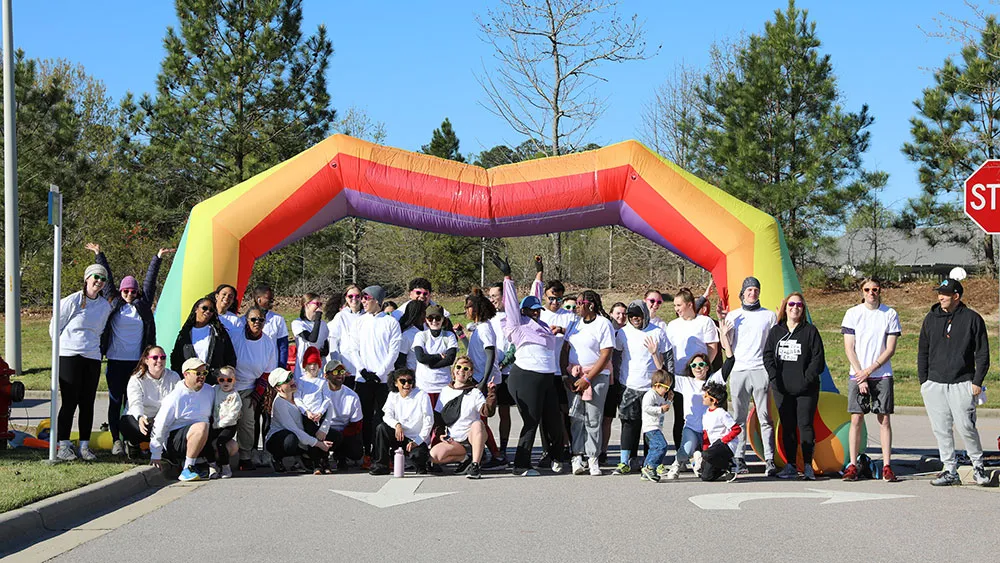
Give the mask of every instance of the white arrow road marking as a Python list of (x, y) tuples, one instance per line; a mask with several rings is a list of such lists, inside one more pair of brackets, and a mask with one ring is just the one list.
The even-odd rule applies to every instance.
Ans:
[(373, 493), (338, 490), (331, 490), (331, 492), (346, 496), (379, 508), (385, 508), (453, 494), (455, 492), (429, 493), (415, 493), (416, 489), (421, 485), (424, 479), (416, 478), (390, 478), (378, 491)]
[(875, 500), (882, 500), (906, 498), (912, 498), (913, 495), (878, 494), (816, 489), (806, 489), (812, 492), (792, 492), (726, 493), (699, 495), (689, 498), (690, 501), (700, 508), (708, 510), (739, 510), (741, 503), (752, 500), (798, 498), (820, 498), (827, 499), (822, 504), (829, 504)]

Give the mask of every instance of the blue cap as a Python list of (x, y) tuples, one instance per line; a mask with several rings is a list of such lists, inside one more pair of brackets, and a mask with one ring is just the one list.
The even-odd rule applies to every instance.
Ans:
[(534, 310), (539, 309), (543, 309), (541, 304), (537, 297), (533, 296), (525, 296), (520, 303), (520, 309), (529, 309)]

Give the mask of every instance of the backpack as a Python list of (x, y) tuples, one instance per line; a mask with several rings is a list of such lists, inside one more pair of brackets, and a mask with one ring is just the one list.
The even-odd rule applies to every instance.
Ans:
[[(856, 463), (858, 470), (858, 475), (859, 479), (875, 479), (874, 474), (875, 462), (870, 457), (865, 454), (860, 454)], [(878, 467), (879, 473), (881, 472), (881, 467)]]

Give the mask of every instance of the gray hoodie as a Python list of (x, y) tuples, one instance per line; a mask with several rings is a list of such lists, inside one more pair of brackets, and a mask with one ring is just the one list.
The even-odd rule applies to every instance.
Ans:
[(636, 316), (636, 309), (640, 310), (642, 314), (643, 320), (640, 330), (644, 330), (650, 323), (650, 314), (647, 306), (644, 300), (638, 299), (633, 301), (627, 306), (626, 318)]

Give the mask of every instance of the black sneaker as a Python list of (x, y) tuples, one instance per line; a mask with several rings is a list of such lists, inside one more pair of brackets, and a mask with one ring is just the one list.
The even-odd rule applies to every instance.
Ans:
[(602, 452), (598, 457), (598, 462), (600, 466), (606, 466), (607, 464), (608, 456), (607, 452)]
[(466, 477), (469, 479), (480, 479), (481, 475), (480, 464), (474, 462), (470, 464), (466, 473)]
[(388, 466), (380, 465), (374, 465), (372, 469), (369, 472), (370, 475), (377, 476), (386, 475), (390, 474), (390, 470), (389, 470)]
[[(461, 474), (465, 472), (473, 462), (471, 456), (466, 456), (466, 458), (459, 462), (455, 469), (455, 474)], [(478, 467), (479, 464), (474, 464)]]
[(251, 459), (239, 459), (238, 470), (241, 471), (255, 471), (256, 467), (254, 463)]
[[(424, 475), (429, 472), (435, 474), (443, 474), (443, 468), (439, 465), (429, 462), (428, 463), (426, 468), (423, 472)], [(421, 474), (420, 470), (418, 469), (417, 473)]]
[(506, 468), (508, 463), (505, 458), (494, 458), (487, 462), (481, 465), (481, 469), (485, 471), (498, 470), (502, 470)]
[(336, 472), (346, 472), (348, 469), (348, 463), (345, 458), (337, 459), (336, 468)]
[(541, 467), (548, 466), (552, 463), (552, 458), (548, 451), (544, 451), (536, 466)]

